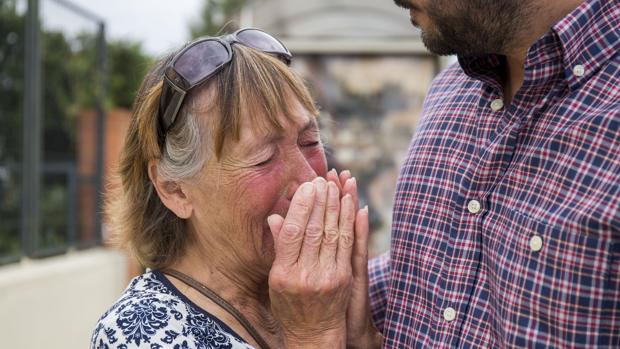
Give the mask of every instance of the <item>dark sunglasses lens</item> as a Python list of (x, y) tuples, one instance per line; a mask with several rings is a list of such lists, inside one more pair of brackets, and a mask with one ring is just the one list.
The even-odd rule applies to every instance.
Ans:
[(279, 53), (283, 54), (288, 55), (288, 50), (276, 39), (270, 35), (266, 33), (259, 30), (251, 29), (247, 29), (237, 33), (237, 39), (243, 44), (249, 47), (263, 51), (268, 52)]
[(228, 61), (230, 57), (230, 53), (226, 47), (221, 42), (214, 40), (207, 40), (199, 43), (189, 48), (179, 57), (174, 65), (174, 69), (190, 83), (190, 85), (194, 85), (206, 77), (212, 74), (215, 70)]

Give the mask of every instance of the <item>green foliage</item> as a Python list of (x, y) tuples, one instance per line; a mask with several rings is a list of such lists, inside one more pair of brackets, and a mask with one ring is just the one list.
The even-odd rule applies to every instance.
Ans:
[[(103, 80), (97, 69), (97, 33), (91, 32), (70, 37), (63, 32), (47, 30), (40, 33), (42, 79), (41, 84), (43, 135), (43, 165), (54, 163), (65, 163), (69, 172), (76, 162), (77, 132), (77, 119), (83, 111), (95, 109)], [(25, 14), (17, 12), (16, 0), (0, 0), (0, 257), (18, 254), (20, 249), (21, 180), (22, 141), (22, 126), (25, 85)], [(124, 41), (117, 41), (107, 44), (107, 72), (108, 90), (105, 106), (130, 108), (139, 85), (151, 61), (150, 57), (143, 53), (140, 44)], [(40, 239), (41, 247), (56, 245), (65, 241), (68, 227), (69, 194), (66, 174), (52, 175), (44, 172), (40, 206), (43, 223)]]
[(43, 67), (42, 74), (43, 105), (42, 112), (44, 145), (43, 158), (45, 162), (54, 161), (71, 161), (75, 159), (75, 143), (76, 139), (75, 130), (75, 122), (78, 110), (93, 108), (94, 102), (93, 89), (89, 86), (90, 80), (84, 81), (80, 79), (84, 74), (75, 70), (76, 65), (88, 64), (91, 72), (94, 72), (94, 62), (80, 62), (85, 54), (79, 51), (74, 52), (70, 44), (65, 38), (62, 32), (45, 32), (42, 36), (42, 63)]
[(201, 11), (201, 21), (189, 27), (193, 38), (204, 36), (213, 36), (217, 35), (221, 32), (231, 32), (238, 29), (239, 24), (237, 18), (241, 9), (247, 2), (247, 0), (206, 0)]
[(20, 129), (23, 100), (24, 84), (24, 55), (25, 47), (23, 42), (25, 21), (24, 17), (15, 14), (15, 1), (14, 0), (0, 1), (0, 162), (17, 162), (20, 156), (21, 138), (21, 132), (15, 132)]
[(19, 253), (20, 243), (19, 232), (20, 226), (19, 213), (21, 201), (19, 196), (20, 192), (20, 185), (19, 176), (15, 169), (21, 157), (21, 119), (23, 102), (24, 82), (24, 57), (25, 47), (23, 42), (25, 21), (24, 17), (15, 14), (15, 1), (11, 0), (0, 1), (0, 256), (15, 255)]
[(62, 246), (67, 243), (67, 233), (69, 229), (68, 215), (69, 201), (69, 191), (67, 190), (68, 184), (67, 179), (64, 174), (48, 174), (43, 178), (44, 184), (42, 189), (40, 205), (42, 225), (39, 235), (39, 248), (53, 248)]
[[(44, 152), (44, 161), (72, 161), (75, 153), (67, 150), (75, 149), (75, 120), (81, 111), (95, 109), (100, 81), (96, 65), (96, 33), (83, 33), (74, 38), (69, 38), (61, 31), (47, 31), (41, 33), (42, 63), (42, 77), (43, 127), (45, 147)], [(21, 144), (21, 126), (24, 96), (25, 24), (25, 15), (16, 12), (15, 0), (0, 1), (0, 163), (19, 163)], [(142, 78), (151, 62), (150, 57), (143, 53), (140, 44), (124, 41), (116, 41), (108, 44), (108, 96), (105, 106), (130, 108)]]
[(108, 82), (108, 105), (114, 107), (131, 108), (136, 93), (145, 74), (152, 63), (152, 59), (143, 52), (140, 44), (138, 43), (120, 40), (108, 43), (107, 50), (109, 79)]

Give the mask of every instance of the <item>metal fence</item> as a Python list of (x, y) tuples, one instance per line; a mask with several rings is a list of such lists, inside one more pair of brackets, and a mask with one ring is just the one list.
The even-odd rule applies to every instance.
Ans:
[[(0, 6), (0, 53), (0, 94), (13, 97), (0, 98), (0, 264), (18, 261), (24, 256), (34, 258), (60, 254), (72, 248), (85, 248), (101, 244), (102, 183), (104, 142), (106, 55), (105, 22), (96, 15), (66, 0), (6, 0)], [(83, 27), (75, 26), (76, 22), (86, 23)]]

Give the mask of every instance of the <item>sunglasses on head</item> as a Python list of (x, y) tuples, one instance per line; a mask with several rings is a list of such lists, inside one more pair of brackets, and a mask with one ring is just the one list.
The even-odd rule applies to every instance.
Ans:
[(276, 55), (288, 65), (293, 57), (290, 51), (277, 39), (264, 31), (253, 28), (243, 28), (231, 34), (215, 37), (206, 37), (194, 41), (177, 54), (168, 65), (165, 71), (163, 90), (160, 99), (158, 115), (161, 136), (164, 137), (175, 121), (188, 91), (204, 82), (216, 73), (224, 66), (232, 60), (233, 52), (232, 45), (236, 43), (267, 53)]

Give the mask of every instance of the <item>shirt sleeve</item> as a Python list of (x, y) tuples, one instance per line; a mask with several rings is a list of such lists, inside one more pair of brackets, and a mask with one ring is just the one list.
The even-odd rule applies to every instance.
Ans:
[(389, 281), (390, 269), (390, 261), (389, 252), (369, 261), (368, 265), (369, 269), (369, 288), (370, 306), (374, 324), (379, 331), (383, 332), (387, 299)]

